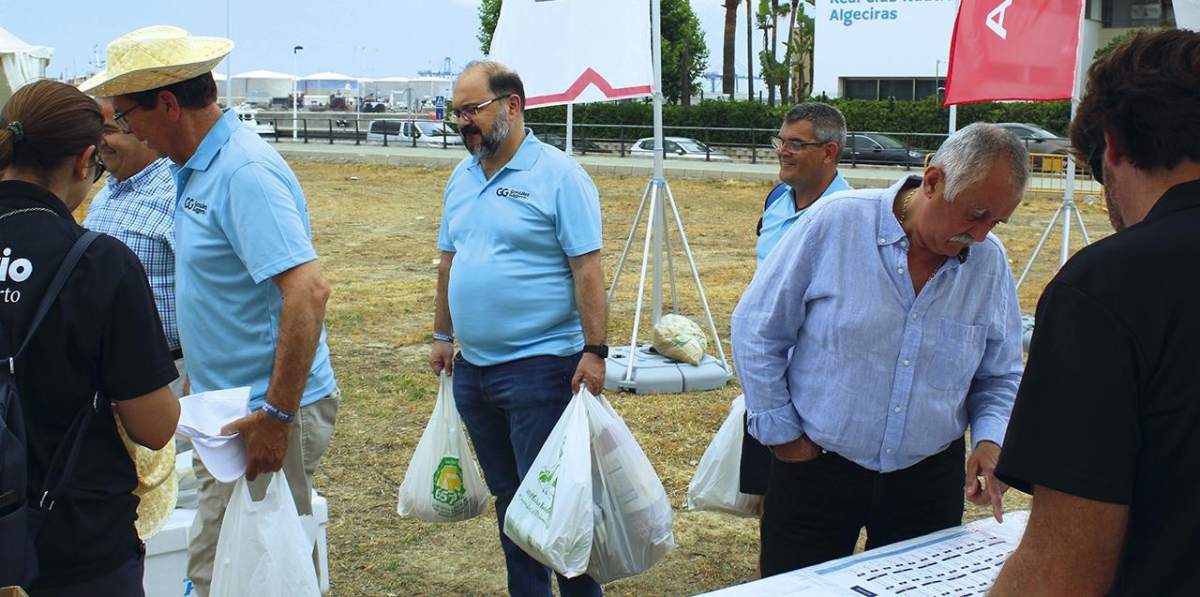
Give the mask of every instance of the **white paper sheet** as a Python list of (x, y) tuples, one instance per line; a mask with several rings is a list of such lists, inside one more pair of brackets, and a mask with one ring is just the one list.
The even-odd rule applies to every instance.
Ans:
[(200, 459), (215, 478), (223, 482), (233, 482), (244, 474), (246, 465), (245, 443), (239, 435), (222, 435), (221, 430), (224, 425), (250, 414), (248, 406), (250, 387), (240, 387), (188, 395), (180, 399), (181, 410), (176, 432), (190, 438)]
[(1004, 563), (1019, 544), (1028, 516), (1027, 511), (1005, 513), (1005, 524), (986, 519), (800, 570), (704, 594), (708, 597), (792, 596), (815, 597), (915, 597), (951, 595), (958, 597), (985, 595)]

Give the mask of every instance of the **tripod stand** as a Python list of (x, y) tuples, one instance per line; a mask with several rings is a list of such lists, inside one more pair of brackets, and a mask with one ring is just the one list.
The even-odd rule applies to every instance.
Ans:
[(1074, 158), (1068, 155), (1067, 160), (1066, 184), (1062, 203), (1058, 208), (1044, 231), (1016, 285), (1018, 290), (1026, 278), (1049, 235), (1059, 217), (1063, 216), (1059, 268), (1069, 259), (1071, 215), (1074, 215), (1086, 244), (1090, 244), (1091, 242), (1082, 218), (1076, 206), (1074, 198), (1075, 170)]
[[(608, 359), (605, 388), (609, 390), (633, 390), (639, 393), (679, 392), (720, 388), (733, 378), (713, 320), (676, 204), (667, 182), (662, 175), (662, 144), (657, 144), (655, 155), (655, 176), (649, 182), (638, 209), (608, 293), (608, 302), (611, 306), (625, 262), (629, 255), (642, 217), (646, 216), (646, 227), (632, 335), (628, 347), (613, 348)], [(651, 273), (652, 321), (656, 323), (662, 318), (663, 255), (666, 255), (672, 312), (679, 309), (671, 238), (666, 223), (668, 204), (705, 314), (709, 332), (720, 356), (719, 361), (706, 354), (698, 365), (676, 363), (650, 350), (650, 346), (639, 346), (637, 342), (648, 273)]]

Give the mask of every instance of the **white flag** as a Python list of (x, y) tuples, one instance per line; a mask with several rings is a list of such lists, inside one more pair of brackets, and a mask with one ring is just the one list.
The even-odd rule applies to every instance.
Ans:
[(1194, 31), (1200, 31), (1200, 0), (1175, 0), (1173, 4), (1177, 24), (1178, 28), (1187, 29)]
[(489, 58), (507, 65), (520, 75), (525, 87), (528, 107), (590, 102), (649, 96), (652, 91), (652, 80), (650, 7), (648, 0), (504, 0), (494, 34)]

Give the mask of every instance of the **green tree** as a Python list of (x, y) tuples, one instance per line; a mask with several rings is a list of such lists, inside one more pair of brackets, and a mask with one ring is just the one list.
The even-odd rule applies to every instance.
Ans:
[(1157, 28), (1149, 27), (1144, 28), (1130, 29), (1116, 36), (1105, 46), (1097, 50), (1094, 54), (1093, 61), (1109, 54), (1118, 46), (1132, 38), (1139, 33), (1152, 33), (1164, 30), (1170, 27)]
[(489, 54), (495, 28), (497, 24), (502, 3), (502, 0), (482, 0), (478, 12), (480, 20), (480, 27), (477, 38), (481, 44), (480, 49), (485, 56)]
[(784, 62), (790, 72), (791, 96), (794, 102), (798, 102), (809, 95), (811, 91), (813, 46), (815, 38), (815, 23), (810, 13), (815, 10), (815, 0), (791, 0), (790, 35), (786, 44), (787, 51), (785, 55)]
[(662, 48), (662, 89), (665, 100), (672, 103), (682, 103), (689, 106), (691, 96), (700, 92), (701, 87), (697, 80), (706, 68), (709, 53), (699, 21), (687, 0), (660, 0)]

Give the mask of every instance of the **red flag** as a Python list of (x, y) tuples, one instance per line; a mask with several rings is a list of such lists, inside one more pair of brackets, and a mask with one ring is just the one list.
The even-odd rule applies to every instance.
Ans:
[(1058, 100), (1071, 98), (1076, 72), (1080, 22), (1084, 0), (962, 0), (957, 17), (951, 47), (944, 105), (1001, 100)]

